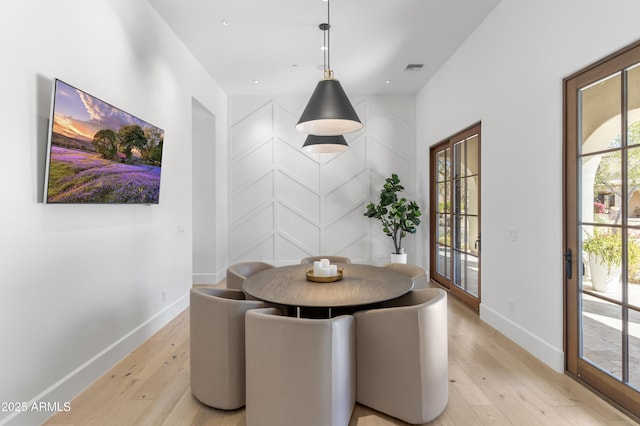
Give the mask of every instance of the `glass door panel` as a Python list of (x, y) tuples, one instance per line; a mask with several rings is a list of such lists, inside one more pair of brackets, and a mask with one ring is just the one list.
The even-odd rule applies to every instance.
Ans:
[(628, 135), (627, 144), (628, 146), (640, 144), (640, 112), (638, 108), (640, 107), (640, 64), (627, 69), (627, 82), (629, 89), (626, 94), (627, 98), (627, 131)]
[(436, 250), (437, 264), (436, 272), (447, 278), (450, 278), (450, 247), (451, 243), (450, 238), (451, 233), (450, 226), (450, 215), (446, 214), (437, 214), (436, 238), (437, 244)]
[(451, 263), (451, 217), (450, 213), (451, 205), (451, 148), (447, 148), (440, 151), (436, 154), (436, 183), (437, 193), (435, 209), (436, 212), (435, 237), (436, 244), (435, 249), (435, 259), (436, 265), (435, 272), (446, 279), (450, 279)]
[(449, 273), (450, 269), (450, 264), (451, 260), (450, 249), (447, 247), (437, 243), (436, 247), (437, 251), (436, 268), (437, 273), (443, 276), (444, 278), (449, 279), (450, 277)]
[(467, 291), (467, 270), (466, 253), (458, 251), (454, 251), (454, 275), (453, 279), (454, 285), (462, 290)]
[(467, 152), (465, 165), (469, 175), (475, 175), (479, 174), (479, 140), (478, 135), (474, 135), (466, 141), (466, 148)]
[(466, 291), (470, 294), (476, 297), (479, 297), (479, 285), (478, 287), (479, 279), (479, 260), (478, 256), (467, 254), (466, 264), (467, 272)]
[(478, 209), (479, 201), (478, 196), (479, 192), (479, 188), (477, 182), (479, 176), (470, 176), (465, 178), (466, 198), (466, 204), (465, 208), (468, 215), (479, 215), (479, 207)]
[(469, 243), (467, 249), (467, 253), (475, 256), (479, 256), (480, 252), (480, 241), (479, 237), (480, 233), (478, 217), (468, 216), (467, 219), (467, 240)]
[(620, 305), (583, 293), (582, 298), (582, 325), (584, 332), (584, 336), (582, 344), (582, 357), (597, 366), (608, 374), (618, 377), (622, 377), (622, 318)]
[(470, 254), (474, 249), (476, 256), (479, 252), (479, 240), (480, 236), (478, 224), (478, 188), (476, 184), (477, 173), (479, 169), (478, 158), (478, 134), (471, 134), (454, 144), (454, 197), (453, 218), (455, 226), (453, 230), (454, 238), (454, 283), (457, 287), (475, 297), (478, 297), (478, 277), (479, 271), (477, 267), (478, 259)]
[(599, 151), (618, 146), (620, 141), (621, 117), (621, 94), (620, 89), (621, 75), (618, 73), (612, 76), (607, 77), (580, 90), (579, 95), (581, 103), (581, 125), (580, 129), (581, 139), (581, 153), (586, 154)]
[(629, 309), (628, 317), (629, 325), (629, 383), (637, 389), (640, 389), (640, 310)]
[(465, 176), (465, 170), (466, 172), (465, 163), (465, 146), (464, 141), (454, 144), (454, 178), (459, 178)]
[[(628, 270), (628, 304), (632, 307), (640, 310), (640, 229), (634, 228), (629, 228), (627, 232), (628, 237), (627, 248)], [(640, 338), (640, 332), (636, 337)]]
[(622, 257), (622, 237), (620, 228), (600, 226), (584, 225), (582, 229), (583, 241), (582, 249), (584, 262), (583, 279), (583, 290), (597, 292), (599, 296), (622, 301), (622, 288), (621, 284), (622, 272), (620, 265)]
[(581, 217), (582, 222), (611, 224), (620, 223), (621, 217), (621, 206), (622, 202), (618, 188), (622, 179), (622, 173), (621, 150), (600, 154), (582, 156), (581, 175), (582, 201)]
[[(637, 146), (627, 149), (626, 171), (627, 179), (627, 207), (627, 215), (626, 215), (629, 226), (636, 226), (640, 227), (640, 147)], [(638, 130), (640, 134), (640, 125)]]
[(451, 258), (451, 253), (450, 248), (440, 244), (436, 244), (437, 252), (437, 272), (445, 278), (450, 280)]
[(433, 172), (432, 197), (432, 233), (435, 237), (432, 247), (431, 259), (435, 266), (431, 268), (433, 279), (451, 290), (452, 294), (459, 297), (475, 309), (479, 309), (480, 295), (480, 125), (476, 125), (445, 141), (431, 150)]
[(640, 416), (640, 43), (565, 80), (565, 232), (566, 290), (567, 370), (600, 391), (636, 415)]
[(442, 182), (450, 180), (450, 149), (448, 148), (437, 153), (437, 182)]
[(466, 196), (466, 179), (454, 179), (454, 213), (458, 215), (465, 214), (466, 212), (466, 202), (465, 204)]
[(438, 191), (437, 198), (437, 211), (440, 213), (449, 213), (450, 201), (449, 186), (448, 182), (441, 182), (437, 184)]

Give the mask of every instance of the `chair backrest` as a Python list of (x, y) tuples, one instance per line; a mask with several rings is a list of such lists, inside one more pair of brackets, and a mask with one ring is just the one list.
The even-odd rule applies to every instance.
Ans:
[(431, 306), (435, 306), (438, 302), (446, 308), (447, 298), (447, 292), (440, 288), (427, 288), (429, 289), (413, 290), (398, 298), (380, 304), (382, 308), (400, 308), (405, 307), (413, 309), (425, 309)]
[(412, 279), (413, 283), (413, 290), (428, 288), (428, 280), (426, 270), (419, 266), (412, 264), (408, 264), (392, 263), (384, 266), (385, 267), (396, 271), (408, 276)]
[(249, 262), (241, 262), (231, 265), (227, 268), (226, 283), (227, 288), (233, 289), (242, 290), (242, 284), (246, 278), (258, 272), (275, 267), (268, 263), (256, 261), (251, 261)]
[(447, 321), (447, 294), (443, 289), (431, 288), (410, 292), (399, 298), (382, 304), (379, 309), (355, 312), (357, 340), (357, 398), (358, 402), (413, 424), (425, 423), (434, 419), (445, 409), (448, 399), (448, 344)]
[(206, 405), (222, 409), (236, 409), (245, 405), (245, 314), (248, 310), (267, 306), (264, 302), (246, 300), (243, 292), (238, 290), (211, 288), (213, 287), (193, 287), (190, 293), (190, 330), (191, 390), (195, 397)]
[(327, 319), (310, 319), (281, 316), (279, 310), (273, 308), (253, 310), (247, 313), (246, 324), (247, 392), (246, 426), (258, 424), (286, 426), (291, 425), (320, 426), (331, 425), (348, 425), (355, 403), (355, 329), (353, 317), (348, 315)]
[(341, 256), (312, 256), (301, 259), (300, 264), (313, 264), (314, 261), (318, 261), (322, 259), (328, 259), (331, 264), (346, 263), (351, 263), (350, 258)]

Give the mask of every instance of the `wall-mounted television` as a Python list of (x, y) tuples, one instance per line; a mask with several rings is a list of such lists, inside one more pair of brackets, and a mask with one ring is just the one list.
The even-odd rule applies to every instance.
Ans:
[(158, 204), (159, 198), (164, 134), (163, 130), (62, 81), (55, 78), (49, 126), (44, 194), (44, 202), (52, 203)]

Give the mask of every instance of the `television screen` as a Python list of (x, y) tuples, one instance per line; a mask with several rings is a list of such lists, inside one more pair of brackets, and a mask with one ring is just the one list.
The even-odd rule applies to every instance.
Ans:
[(48, 203), (101, 203), (124, 204), (158, 204), (159, 197), (164, 131), (56, 78), (54, 85), (49, 131), (45, 179), (44, 199)]

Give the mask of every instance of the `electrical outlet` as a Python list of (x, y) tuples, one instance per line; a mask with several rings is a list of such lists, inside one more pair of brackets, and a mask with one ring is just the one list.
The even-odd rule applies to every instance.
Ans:
[(177, 235), (180, 236), (184, 234), (185, 230), (185, 229), (184, 225), (177, 225)]
[(508, 310), (510, 314), (513, 314), (515, 309), (515, 305), (514, 300), (513, 298), (510, 298), (508, 302)]
[(163, 290), (162, 293), (162, 303), (167, 302), (168, 296), (168, 290)]
[(517, 241), (517, 229), (515, 228), (510, 228), (508, 231), (508, 240), (513, 241)]

